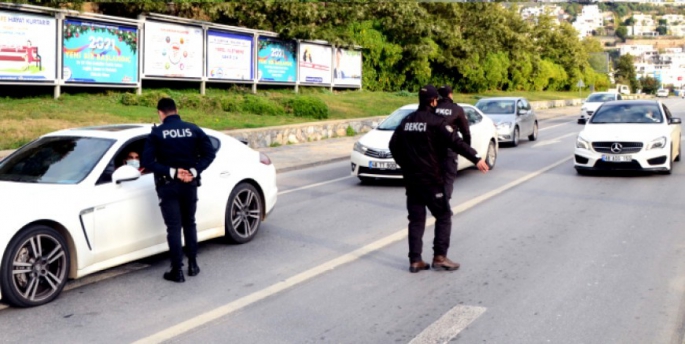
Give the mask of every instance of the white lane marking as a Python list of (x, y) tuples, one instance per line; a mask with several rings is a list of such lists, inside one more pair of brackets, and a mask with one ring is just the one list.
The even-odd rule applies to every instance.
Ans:
[(578, 134), (574, 132), (568, 134), (557, 137), (549, 140), (543, 141), (541, 141), (533, 145), (531, 148), (534, 148), (553, 144), (560, 143), (562, 138), (565, 138), (570, 136), (577, 135)]
[(343, 177), (326, 181), (318, 183), (308, 185), (296, 188), (283, 191), (279, 192), (278, 195), (281, 195), (293, 192), (311, 188), (324, 185), (334, 183), (343, 180), (348, 179), (354, 177), (350, 175), (350, 176)]
[(450, 310), (435, 322), (425, 329), (419, 335), (409, 342), (409, 344), (440, 344), (447, 343), (455, 337), (471, 323), (483, 314), (487, 309), (483, 307), (458, 305)]
[[(406, 238), (408, 233), (406, 227), (394, 233), (351, 252), (343, 255), (291, 277), (276, 283), (263, 289), (196, 316), (185, 321), (162, 330), (147, 337), (134, 342), (134, 344), (153, 343), (160, 343), (173, 338), (246, 307), (271, 296), (346, 264), (357, 260), (369, 253), (376, 251)], [(498, 188), (466, 202), (451, 209), (455, 213), (462, 212), (523, 183), (571, 160), (573, 157), (568, 157)], [(432, 217), (426, 221), (426, 226), (432, 226), (436, 219)]]
[(567, 125), (568, 124), (576, 122), (574, 121), (570, 121), (566, 122), (559, 124), (547, 127), (540, 128), (539, 131), (543, 131), (549, 129), (555, 128), (561, 126)]

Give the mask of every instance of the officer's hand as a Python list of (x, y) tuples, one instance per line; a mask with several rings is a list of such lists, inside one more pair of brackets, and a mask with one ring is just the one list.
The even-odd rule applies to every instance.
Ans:
[(192, 181), (194, 177), (190, 171), (183, 169), (179, 169), (177, 173), (177, 178), (186, 183), (188, 183)]
[(484, 173), (488, 173), (486, 172), (489, 171), (489, 167), (485, 161), (486, 160), (482, 159), (476, 165), (479, 170)]

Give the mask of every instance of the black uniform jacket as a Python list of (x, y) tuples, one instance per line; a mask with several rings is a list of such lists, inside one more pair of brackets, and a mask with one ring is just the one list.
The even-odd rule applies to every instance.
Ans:
[(437, 185), (444, 184), (443, 167), (442, 162), (447, 156), (449, 148), (476, 164), (480, 159), (476, 151), (462, 140), (444, 118), (435, 115), (430, 108), (420, 108), (419, 110), (408, 115), (399, 125), (392, 136), (389, 147), (394, 159), (401, 167), (406, 185)]
[(162, 124), (153, 128), (147, 139), (141, 162), (145, 168), (154, 172), (156, 178), (169, 177), (173, 180), (177, 176), (172, 174), (172, 169), (182, 168), (188, 170), (194, 169), (197, 174), (194, 178), (199, 180), (201, 174), (211, 164), (215, 157), (215, 150), (209, 138), (202, 129), (194, 124), (182, 121), (179, 115), (172, 115), (165, 118)]

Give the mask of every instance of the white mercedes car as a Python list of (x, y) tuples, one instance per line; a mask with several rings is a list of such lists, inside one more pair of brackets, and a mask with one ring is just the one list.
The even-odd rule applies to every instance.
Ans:
[[(0, 226), (0, 287), (2, 300), (16, 307), (36, 306), (50, 302), (58, 296), (69, 278), (74, 279), (128, 262), (167, 251), (166, 230), (160, 210), (152, 173), (123, 164), (128, 152), (142, 153), (146, 137), (151, 132), (151, 125), (111, 125), (64, 130), (48, 134), (24, 146), (0, 162), (0, 207), (3, 211)], [(234, 243), (245, 243), (251, 240), (277, 201), (276, 169), (267, 156), (248, 147), (240, 141), (216, 131), (205, 129), (217, 152), (215, 160), (203, 174), (198, 192), (196, 220), (199, 241), (223, 236)]]
[(670, 174), (672, 170), (674, 161), (679, 161), (681, 153), (681, 119), (673, 117), (668, 108), (659, 101), (635, 100), (605, 102), (590, 119), (577, 138), (575, 153), (575, 169), (581, 174), (591, 170), (635, 170), (660, 171)]
[[(394, 161), (389, 149), (389, 142), (396, 128), (405, 117), (418, 109), (418, 104), (411, 104), (399, 108), (382, 121), (378, 126), (363, 136), (355, 144), (351, 156), (351, 173), (362, 181), (367, 181), (379, 178), (402, 179), (402, 172), (399, 165)], [(490, 168), (494, 168), (498, 152), (497, 130), (492, 120), (485, 116), (474, 106), (467, 104), (457, 104), (463, 108), (470, 125), (472, 140), (471, 145), (486, 161)], [(458, 159), (458, 169), (462, 170), (473, 166), (471, 162), (460, 155)]]

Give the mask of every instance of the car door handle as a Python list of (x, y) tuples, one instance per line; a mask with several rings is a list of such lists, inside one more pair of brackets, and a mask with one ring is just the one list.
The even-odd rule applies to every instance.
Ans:
[(224, 171), (220, 173), (220, 177), (223, 178), (227, 178), (232, 174), (228, 171)]

